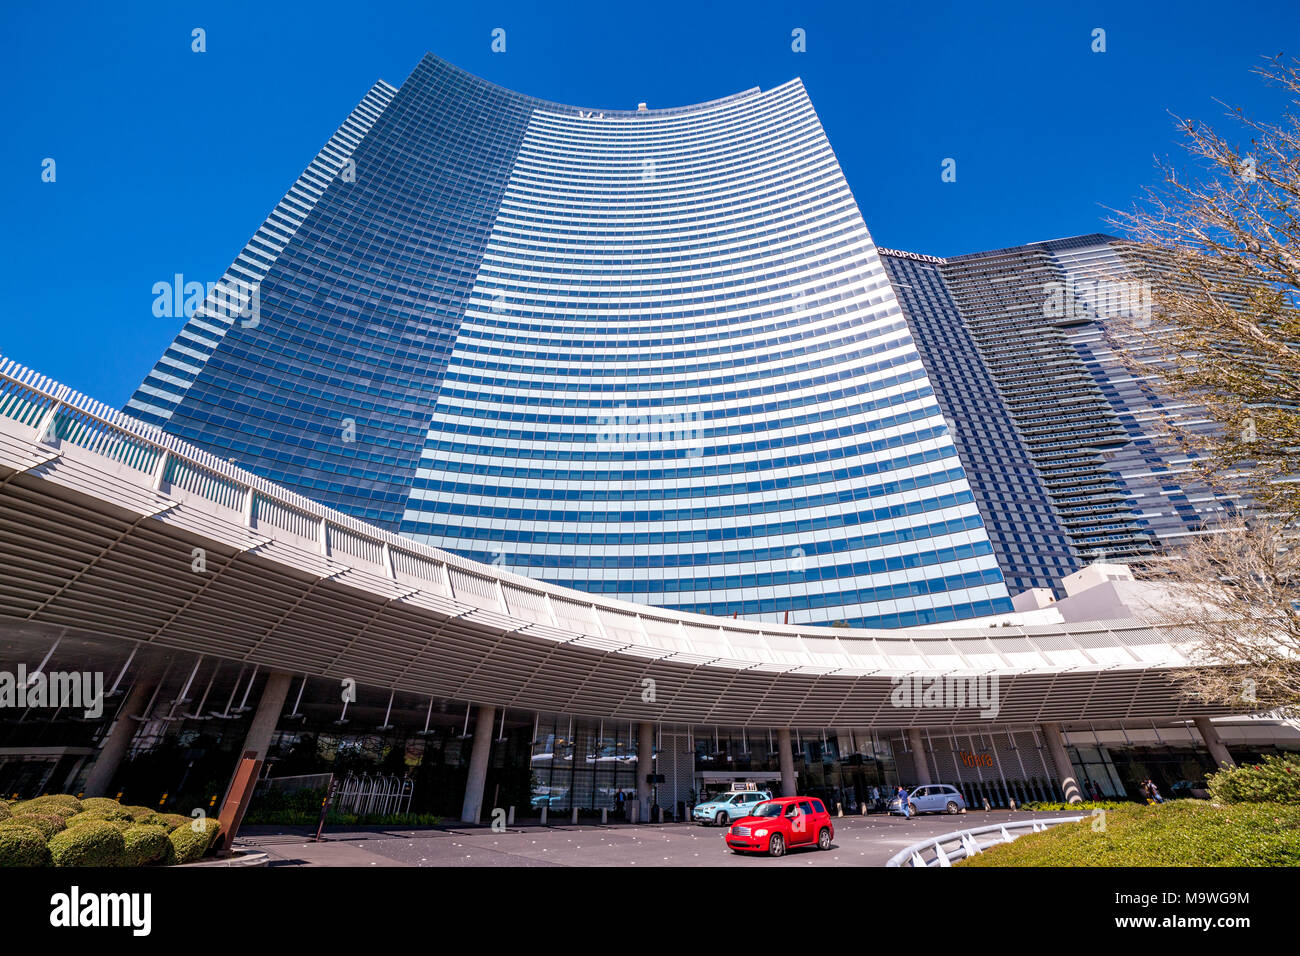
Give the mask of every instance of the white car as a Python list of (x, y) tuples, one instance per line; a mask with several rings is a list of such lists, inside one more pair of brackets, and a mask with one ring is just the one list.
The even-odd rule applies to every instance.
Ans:
[(750, 815), (751, 810), (760, 803), (772, 799), (769, 791), (751, 790), (725, 792), (710, 800), (695, 806), (692, 815), (693, 820), (699, 823), (726, 826), (730, 821)]

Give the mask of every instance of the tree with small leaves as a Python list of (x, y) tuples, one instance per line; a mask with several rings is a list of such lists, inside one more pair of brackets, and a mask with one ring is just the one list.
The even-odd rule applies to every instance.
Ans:
[(1241, 136), (1229, 137), (1196, 120), (1176, 118), (1188, 162), (1180, 166), (1160, 161), (1161, 181), (1131, 211), (1117, 215), (1115, 223), (1132, 241), (1122, 246), (1125, 259), (1146, 288), (1148, 308), (1107, 331), (1118, 356), (1135, 376), (1152, 383), (1163, 399), (1159, 436), (1181, 447), (1191, 461), (1192, 475), (1232, 503), (1205, 530), (1161, 554), (1140, 569), (1167, 594), (1144, 615), (1154, 623), (1178, 624), (1190, 638), (1192, 664), (1182, 676), (1188, 696), (1234, 707), (1255, 709), (1300, 704), (1300, 458), (1300, 111), (1300, 61), (1270, 60), (1255, 72), (1288, 99), (1277, 122), (1255, 119), (1237, 107), (1228, 110)]

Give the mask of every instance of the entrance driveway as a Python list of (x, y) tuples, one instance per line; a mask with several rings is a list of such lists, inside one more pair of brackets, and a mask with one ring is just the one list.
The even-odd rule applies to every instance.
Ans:
[(929, 815), (909, 820), (887, 815), (849, 816), (835, 820), (836, 837), (832, 850), (799, 849), (779, 859), (735, 855), (723, 845), (722, 829), (688, 824), (520, 826), (497, 833), (487, 827), (475, 827), (405, 830), (372, 828), (327, 830), (323, 843), (307, 842), (308, 828), (254, 826), (243, 829), (237, 844), (269, 853), (272, 866), (430, 866), (726, 866), (731, 867), (882, 866), (891, 856), (914, 842), (959, 829), (1015, 820), (1052, 818), (1070, 813), (974, 812), (958, 815)]

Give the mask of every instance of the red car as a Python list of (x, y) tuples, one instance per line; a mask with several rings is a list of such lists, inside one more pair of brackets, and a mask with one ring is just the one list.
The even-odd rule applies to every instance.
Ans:
[(761, 852), (773, 856), (783, 856), (788, 849), (803, 846), (815, 846), (823, 850), (830, 850), (834, 836), (834, 828), (832, 820), (820, 799), (805, 797), (781, 797), (758, 804), (751, 815), (738, 820), (730, 826), (725, 836), (726, 844), (735, 852)]

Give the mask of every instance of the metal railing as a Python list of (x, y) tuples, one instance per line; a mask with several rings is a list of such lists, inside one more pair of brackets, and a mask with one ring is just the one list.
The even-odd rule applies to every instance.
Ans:
[[(917, 842), (896, 854), (886, 863), (886, 867), (949, 867), (955, 862), (979, 854), (987, 847), (1011, 842), (1028, 832), (1041, 832), (1056, 824), (1082, 821), (1087, 817), (1081, 816), (1014, 821), (952, 832)], [(982, 843), (977, 838), (987, 834), (996, 834), (999, 838)]]
[(413, 782), (408, 778), (365, 774), (357, 775), (349, 773), (338, 786), (331, 805), (331, 813), (339, 813), (388, 815), (408, 812), (413, 795)]

